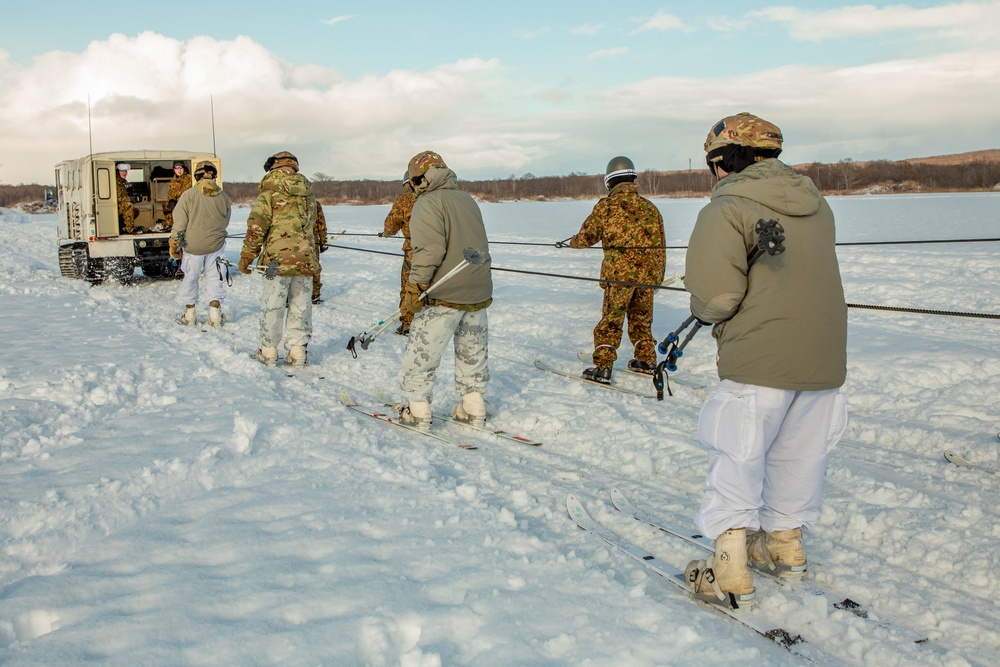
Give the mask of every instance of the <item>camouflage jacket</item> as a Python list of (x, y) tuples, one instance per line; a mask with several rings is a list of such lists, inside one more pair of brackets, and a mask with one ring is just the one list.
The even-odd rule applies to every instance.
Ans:
[(278, 276), (312, 276), (318, 273), (318, 253), (316, 248), (314, 231), (317, 214), (317, 202), (309, 182), (303, 175), (280, 168), (270, 172), (264, 177), (259, 186), (260, 193), (254, 203), (247, 222), (247, 230), (242, 249), (242, 255), (259, 256), (258, 265), (267, 265), (274, 261), (279, 262)]
[(173, 176), (168, 186), (167, 201), (164, 206), (164, 212), (166, 213), (168, 220), (172, 222), (172, 212), (183, 193), (194, 185), (194, 180), (192, 175), (186, 173), (180, 176)]
[(410, 230), (410, 219), (416, 198), (411, 188), (407, 186), (404, 192), (397, 196), (389, 213), (385, 218), (383, 236), (390, 237), (401, 231), (404, 239), (402, 249), (407, 259), (412, 259), (412, 248)]
[(601, 280), (613, 280), (649, 284), (661, 284), (665, 273), (665, 235), (662, 215), (653, 203), (639, 195), (636, 184), (627, 182), (616, 185), (605, 198), (600, 199), (569, 245), (574, 248), (590, 247), (601, 241), (605, 252), (600, 275)]
[(117, 203), (120, 222), (122, 223), (127, 230), (131, 231), (134, 224), (135, 213), (135, 209), (128, 192), (128, 182), (119, 176), (117, 176)]

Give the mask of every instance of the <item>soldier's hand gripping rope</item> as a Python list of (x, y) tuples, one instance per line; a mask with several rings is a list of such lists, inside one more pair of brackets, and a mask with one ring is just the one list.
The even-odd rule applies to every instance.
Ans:
[[(367, 327), (364, 332), (350, 338), (347, 347), (353, 357), (357, 358), (356, 346), (360, 344), (361, 350), (367, 350), (371, 342), (400, 319), (401, 311), (397, 309), (393, 314), (386, 318), (377, 320)], [(483, 251), (469, 246), (463, 250), (463, 261), (450, 270), (435, 283), (421, 293), (417, 300), (423, 300), (431, 292), (469, 266), (481, 266), (485, 261), (485, 255)]]
[[(711, 326), (711, 323), (698, 319), (693, 313), (674, 331), (670, 333), (658, 344), (657, 351), (666, 357), (656, 367), (653, 376), (653, 383), (656, 390), (657, 400), (663, 400), (664, 389), (671, 396), (668, 374), (677, 370), (677, 360), (681, 357), (686, 346), (703, 326)], [(773, 219), (766, 221), (759, 219), (755, 226), (758, 237), (757, 244), (747, 257), (748, 272), (757, 260), (766, 253), (772, 256), (778, 255), (784, 252), (784, 230), (778, 221)], [(682, 341), (680, 336), (691, 324), (695, 325)]]

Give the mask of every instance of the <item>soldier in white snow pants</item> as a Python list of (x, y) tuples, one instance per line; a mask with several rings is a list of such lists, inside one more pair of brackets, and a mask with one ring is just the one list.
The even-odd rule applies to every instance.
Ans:
[(226, 295), (225, 283), (216, 263), (217, 259), (223, 254), (224, 248), (204, 255), (196, 255), (185, 252), (182, 257), (180, 267), (183, 273), (183, 278), (176, 297), (176, 303), (183, 309), (188, 304), (197, 304), (199, 299), (199, 277), (204, 273), (205, 281), (205, 291), (208, 301), (224, 302)]
[(311, 339), (312, 327), (311, 315), (312, 307), (312, 275), (303, 276), (277, 276), (271, 280), (263, 280), (261, 300), (262, 306), (260, 322), (260, 339), (262, 347), (277, 347), (282, 339), (283, 331), (286, 335), (285, 349), (289, 350), (293, 346), (306, 346)]
[(444, 306), (424, 307), (415, 317), (411, 326), (408, 343), (399, 375), (400, 385), (412, 400), (431, 402), (435, 375), (445, 349), (450, 340), (454, 340), (455, 362), (455, 387), (460, 396), (473, 392), (483, 393), (489, 380), (488, 361), (488, 326), (487, 309), (470, 312)]
[(702, 534), (714, 540), (725, 531), (735, 528), (772, 532), (811, 527), (819, 517), (827, 455), (836, 445), (847, 427), (847, 403), (839, 390), (795, 391), (722, 380), (702, 407), (698, 427), (698, 438), (708, 452), (708, 474), (700, 507), (694, 519)]

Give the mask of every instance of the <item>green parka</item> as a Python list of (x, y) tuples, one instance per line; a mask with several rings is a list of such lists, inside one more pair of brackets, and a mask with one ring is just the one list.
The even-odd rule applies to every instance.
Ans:
[[(691, 310), (699, 319), (714, 323), (713, 333), (718, 345), (718, 372), (721, 379), (783, 389), (816, 391), (841, 387), (846, 377), (847, 312), (836, 253), (834, 215), (812, 181), (776, 159), (767, 159), (720, 180), (713, 190), (710, 203), (701, 210), (691, 237), (686, 258), (685, 284), (691, 295)], [(764, 253), (748, 271), (747, 258), (757, 244), (756, 224), (776, 219), (785, 230), (784, 253), (772, 256)]]

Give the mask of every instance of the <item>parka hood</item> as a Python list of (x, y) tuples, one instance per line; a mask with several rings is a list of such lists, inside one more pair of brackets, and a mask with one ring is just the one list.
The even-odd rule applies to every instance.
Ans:
[(281, 193), (292, 196), (308, 196), (311, 192), (311, 184), (305, 177), (297, 173), (290, 173), (284, 169), (275, 169), (268, 173), (262, 180), (259, 186), (259, 191), (264, 191), (268, 190)]
[(759, 203), (783, 215), (796, 216), (808, 216), (816, 213), (820, 205), (821, 196), (811, 179), (796, 172), (790, 167), (776, 159), (772, 158), (754, 164), (737, 173), (728, 175), (717, 183), (712, 192), (712, 200), (724, 196), (734, 196), (743, 197)]
[(214, 179), (202, 179), (196, 183), (196, 186), (202, 194), (211, 197), (217, 197), (222, 191), (222, 189)]

